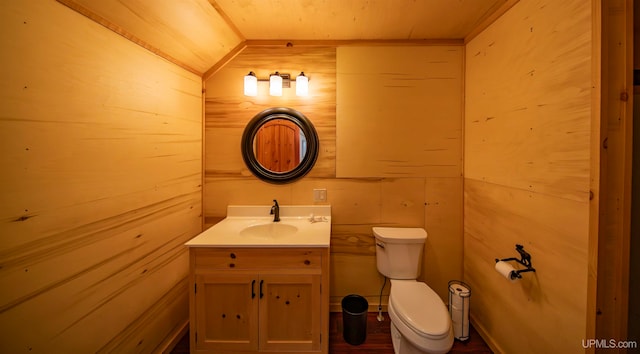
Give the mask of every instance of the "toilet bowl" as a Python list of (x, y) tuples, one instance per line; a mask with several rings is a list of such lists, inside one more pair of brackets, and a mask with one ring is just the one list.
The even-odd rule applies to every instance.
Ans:
[(420, 273), (424, 243), (427, 237), (426, 231), (421, 228), (396, 228), (374, 227), (373, 231), (376, 241), (376, 251), (377, 265), (379, 272), (391, 279), (391, 290), (389, 298), (388, 311), (391, 322), (392, 340), (395, 354), (435, 354), (446, 353), (452, 348), (454, 337), (451, 320), (447, 309), (441, 298), (426, 284), (416, 280)]
[(395, 354), (418, 354), (427, 353), (432, 354), (447, 353), (451, 348), (454, 340), (454, 336), (448, 311), (443, 302), (435, 292), (424, 283), (413, 280), (391, 280), (391, 292), (388, 307), (388, 311), (392, 326), (392, 340)]

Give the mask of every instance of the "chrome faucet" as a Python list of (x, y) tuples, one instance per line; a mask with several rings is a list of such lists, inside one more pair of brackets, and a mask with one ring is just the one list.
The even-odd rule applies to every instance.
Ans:
[(274, 222), (279, 222), (280, 220), (280, 214), (279, 207), (278, 203), (276, 199), (273, 200), (274, 204), (271, 208), (270, 213), (270, 215), (274, 215)]

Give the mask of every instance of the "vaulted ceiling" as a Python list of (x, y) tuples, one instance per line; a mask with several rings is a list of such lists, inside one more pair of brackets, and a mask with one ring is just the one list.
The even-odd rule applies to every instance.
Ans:
[(309, 43), (340, 43), (346, 41), (388, 41), (457, 40), (461, 42), (518, 0), (166, 0), (57, 0), (63, 4), (121, 35), (188, 70), (202, 76), (235, 52), (239, 51), (248, 43), (258, 43), (262, 41), (295, 41)]
[(230, 20), (246, 39), (326, 40), (387, 39), (442, 39), (463, 38), (488, 15), (504, 2), (499, 0), (270, 0), (210, 0), (212, 4), (226, 14)]

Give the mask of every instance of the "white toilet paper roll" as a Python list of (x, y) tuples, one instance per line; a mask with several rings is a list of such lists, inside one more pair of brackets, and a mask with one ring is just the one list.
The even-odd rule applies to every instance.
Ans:
[(508, 263), (503, 261), (500, 261), (496, 262), (495, 267), (496, 271), (506, 278), (508, 280), (513, 282), (516, 279), (512, 279), (511, 275), (513, 271), (514, 272), (515, 272), (515, 268)]
[(470, 290), (463, 285), (459, 284), (452, 284), (450, 287), (450, 292), (452, 293), (451, 300), (451, 305), (455, 308), (462, 309), (463, 307), (464, 300), (470, 296)]
[[(453, 307), (451, 310), (452, 325), (454, 334), (454, 337), (460, 340), (464, 340), (468, 339), (469, 335), (469, 308), (468, 304), (463, 308), (465, 309)], [(464, 301), (468, 302), (470, 298), (465, 298)]]

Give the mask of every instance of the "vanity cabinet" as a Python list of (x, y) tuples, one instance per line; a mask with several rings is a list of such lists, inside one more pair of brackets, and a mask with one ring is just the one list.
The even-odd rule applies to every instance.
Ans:
[(328, 353), (328, 298), (328, 248), (233, 248), (191, 247), (190, 252), (190, 277), (192, 289), (190, 299), (190, 336), (192, 353), (288, 352), (295, 353), (307, 352)]

